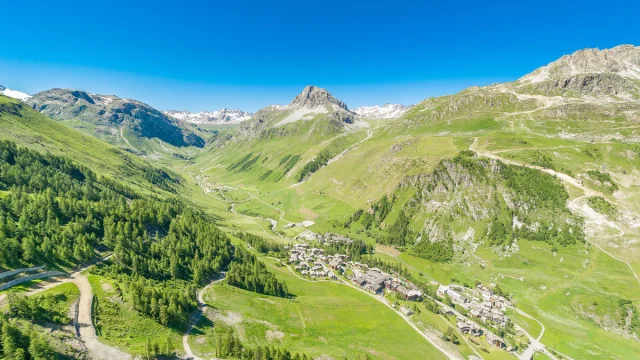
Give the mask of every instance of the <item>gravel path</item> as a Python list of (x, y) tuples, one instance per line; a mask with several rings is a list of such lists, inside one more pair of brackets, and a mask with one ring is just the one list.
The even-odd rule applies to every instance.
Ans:
[[(92, 299), (93, 295), (91, 287), (87, 277), (81, 274), (85, 270), (90, 266), (108, 259), (111, 255), (83, 266), (66, 277), (50, 278), (56, 280), (55, 281), (23, 293), (22, 294), (26, 296), (32, 296), (58, 286), (62, 284), (71, 282), (78, 287), (80, 294), (80, 298), (78, 306), (78, 317), (76, 320), (76, 331), (80, 338), (86, 345), (90, 359), (101, 360), (110, 360), (131, 359), (130, 355), (115, 348), (104, 344), (99, 341), (96, 335), (92, 322)], [(5, 294), (0, 297), (0, 304), (4, 300)]]
[(104, 344), (99, 341), (96, 335), (92, 322), (92, 299), (93, 295), (91, 287), (87, 277), (79, 273), (73, 273), (70, 281), (76, 285), (80, 291), (80, 299), (78, 309), (78, 313), (77, 326), (79, 331), (80, 337), (84, 342), (88, 350), (90, 359), (100, 360), (123, 359), (131, 359), (130, 355), (116, 348)]
[(221, 278), (211, 282), (205, 287), (199, 291), (197, 295), (198, 307), (196, 311), (192, 316), (189, 325), (188, 329), (183, 336), (182, 342), (185, 353), (185, 359), (196, 360), (203, 360), (203, 359), (194, 354), (189, 344), (188, 339), (193, 327), (197, 324), (203, 313), (204, 309), (207, 305), (204, 300), (204, 293), (212, 286), (221, 282), (225, 280), (226, 274), (221, 272)]

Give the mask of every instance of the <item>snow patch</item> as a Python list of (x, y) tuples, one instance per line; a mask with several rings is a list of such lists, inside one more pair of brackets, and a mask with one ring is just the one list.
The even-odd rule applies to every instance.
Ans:
[(0, 86), (0, 94), (2, 94), (9, 97), (23, 101), (25, 101), (31, 97), (31, 95), (15, 90), (7, 88), (3, 86)]
[(353, 112), (362, 117), (368, 118), (387, 119), (398, 118), (402, 116), (408, 110), (415, 105), (406, 106), (399, 104), (386, 104), (383, 106), (365, 106), (354, 109)]

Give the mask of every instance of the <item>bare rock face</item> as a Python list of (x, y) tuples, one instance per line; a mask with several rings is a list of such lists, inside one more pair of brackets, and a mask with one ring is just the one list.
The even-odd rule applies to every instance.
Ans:
[(537, 83), (555, 79), (571, 78), (577, 75), (588, 74), (615, 74), (626, 79), (640, 80), (640, 48), (632, 45), (621, 45), (613, 48), (601, 50), (597, 49), (586, 49), (577, 51), (570, 55), (566, 55), (555, 61), (538, 69), (518, 80), (521, 82), (526, 83)]
[(305, 107), (310, 109), (326, 105), (335, 105), (347, 111), (349, 111), (345, 103), (337, 99), (325, 89), (313, 86), (306, 86), (303, 90), (292, 102), (289, 106), (291, 108), (300, 108)]

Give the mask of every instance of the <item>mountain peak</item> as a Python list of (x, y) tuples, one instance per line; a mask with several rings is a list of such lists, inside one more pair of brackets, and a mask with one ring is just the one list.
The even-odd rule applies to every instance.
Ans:
[(615, 74), (625, 78), (640, 80), (640, 47), (632, 45), (621, 45), (608, 49), (600, 50), (596, 48), (592, 48), (579, 50), (571, 54), (562, 56), (561, 58), (546, 65), (519, 79), (521, 82), (536, 83), (542, 82), (553, 79), (561, 79), (586, 74)]
[(309, 108), (314, 108), (326, 105), (335, 105), (343, 109), (348, 111), (347, 105), (343, 102), (337, 99), (332, 95), (326, 89), (310, 85), (304, 88), (300, 94), (295, 98), (289, 106), (291, 108), (300, 108), (304, 107)]

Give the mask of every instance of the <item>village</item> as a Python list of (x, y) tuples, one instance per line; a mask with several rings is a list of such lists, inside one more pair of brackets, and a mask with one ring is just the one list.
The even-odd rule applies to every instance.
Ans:
[(492, 323), (497, 327), (504, 327), (507, 323), (509, 319), (504, 313), (508, 307), (512, 306), (510, 301), (503, 297), (496, 294), (488, 287), (478, 284), (475, 289), (453, 284), (454, 285), (440, 285), (436, 294), (443, 299), (447, 297), (455, 304), (466, 310), (469, 316), (478, 320), (486, 324)]
[[(304, 276), (308, 276), (318, 278), (327, 277), (334, 280), (337, 276), (328, 269), (335, 270), (345, 276), (354, 284), (374, 294), (382, 294), (385, 290), (389, 292), (395, 293), (402, 299), (412, 301), (420, 301), (423, 296), (423, 292), (414, 285), (398, 277), (393, 276), (376, 268), (371, 268), (367, 265), (359, 262), (353, 262), (348, 255), (341, 254), (331, 255), (325, 255), (324, 250), (316, 248), (311, 248), (309, 244), (295, 244), (290, 250), (289, 264), (293, 265), (295, 270)], [(337, 241), (329, 237), (328, 241)], [(347, 277), (347, 270), (350, 270)]]
[(493, 326), (497, 329), (506, 327), (510, 320), (505, 314), (506, 310), (513, 306), (510, 300), (495, 293), (491, 288), (495, 286), (494, 283), (487, 287), (477, 283), (476, 288), (469, 288), (454, 284), (449, 285), (439, 285), (436, 295), (443, 300), (463, 309), (465, 309), (461, 311), (467, 314), (463, 317), (461, 313), (448, 306), (443, 306), (442, 311), (447, 315), (457, 316), (456, 328), (463, 334), (470, 334), (474, 336), (480, 336), (484, 333), (489, 344), (495, 346), (503, 348), (504, 347), (511, 352), (513, 348), (507, 347), (504, 339), (497, 335), (485, 329), (478, 323), (488, 326)]
[[(293, 266), (296, 272), (311, 278), (326, 278), (337, 281), (337, 276), (334, 271), (343, 276), (356, 286), (376, 295), (393, 294), (400, 300), (413, 301), (422, 301), (426, 296), (423, 291), (409, 281), (356, 261), (352, 261), (348, 255), (343, 254), (327, 255), (323, 249), (317, 248), (305, 243), (300, 243), (292, 246), (289, 250), (289, 264)], [(478, 283), (475, 288), (467, 287), (455, 284), (445, 285), (433, 282), (438, 288), (435, 295), (443, 302), (440, 310), (443, 314), (456, 317), (455, 325), (459, 333), (477, 337), (484, 335), (488, 344), (511, 351), (512, 347), (508, 347), (504, 339), (490, 331), (486, 327), (505, 328), (510, 321), (505, 314), (506, 310), (513, 306), (512, 302), (503, 296), (499, 295), (492, 289), (495, 285), (491, 284), (488, 287)], [(349, 239), (340, 235), (327, 234), (314, 236), (314, 240), (321, 244), (336, 242), (349, 242)], [(401, 306), (399, 311), (406, 316), (410, 316), (415, 313), (407, 306)]]

